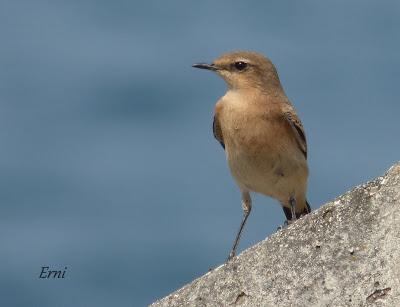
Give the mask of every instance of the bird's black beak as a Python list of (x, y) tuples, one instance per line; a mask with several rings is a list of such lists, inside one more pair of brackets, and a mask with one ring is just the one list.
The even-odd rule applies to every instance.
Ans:
[(192, 67), (197, 68), (210, 70), (215, 71), (217, 70), (217, 67), (213, 64), (201, 63), (197, 63), (199, 64), (193, 64)]

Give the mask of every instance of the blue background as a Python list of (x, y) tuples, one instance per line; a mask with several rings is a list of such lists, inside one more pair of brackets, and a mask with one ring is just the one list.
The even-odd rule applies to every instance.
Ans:
[[(223, 262), (228, 254), (242, 214), (239, 192), (229, 174), (222, 148), (213, 138), (211, 128), (214, 103), (225, 91), (225, 83), (213, 74), (191, 68), (192, 63), (212, 60), (224, 52), (241, 49), (258, 51), (269, 56), (276, 65), (283, 85), (303, 121), (308, 136), (310, 173), (308, 198), (315, 209), (354, 186), (380, 175), (399, 158), (400, 104), (398, 90), (400, 82), (400, 5), (398, 1), (268, 1), (130, 1), (0, 1), (0, 306), (142, 306), (164, 296)], [(240, 251), (270, 235), (285, 218), (277, 202), (262, 196), (254, 196), (254, 206), (240, 245)], [(40, 280), (38, 276), (43, 265), (58, 269), (68, 267), (65, 280)]]

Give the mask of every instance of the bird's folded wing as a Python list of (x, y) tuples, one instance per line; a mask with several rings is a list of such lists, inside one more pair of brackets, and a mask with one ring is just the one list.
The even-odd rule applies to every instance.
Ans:
[(215, 138), (221, 145), (225, 150), (225, 146), (223, 138), (222, 132), (218, 119), (217, 115), (214, 115), (213, 122), (213, 134)]
[(303, 153), (306, 159), (307, 159), (307, 144), (303, 126), (300, 120), (294, 111), (290, 110), (283, 113), (284, 117), (284, 119), (288, 122), (292, 129), (292, 130), (297, 142), (300, 149)]

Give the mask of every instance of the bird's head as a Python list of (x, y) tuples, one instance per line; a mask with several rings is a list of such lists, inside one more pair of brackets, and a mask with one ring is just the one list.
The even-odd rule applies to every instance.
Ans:
[(259, 53), (246, 51), (238, 51), (224, 54), (209, 64), (202, 63), (193, 65), (193, 67), (214, 71), (224, 79), (230, 89), (239, 89), (254, 88), (256, 87), (264, 90), (281, 89), (279, 78), (275, 67), (269, 59)]

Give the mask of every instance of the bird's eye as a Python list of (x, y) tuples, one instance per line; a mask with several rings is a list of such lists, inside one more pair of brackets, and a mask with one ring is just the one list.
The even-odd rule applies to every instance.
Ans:
[(247, 63), (242, 61), (237, 61), (239, 62), (235, 62), (234, 65), (236, 69), (240, 71), (245, 69), (247, 67)]

